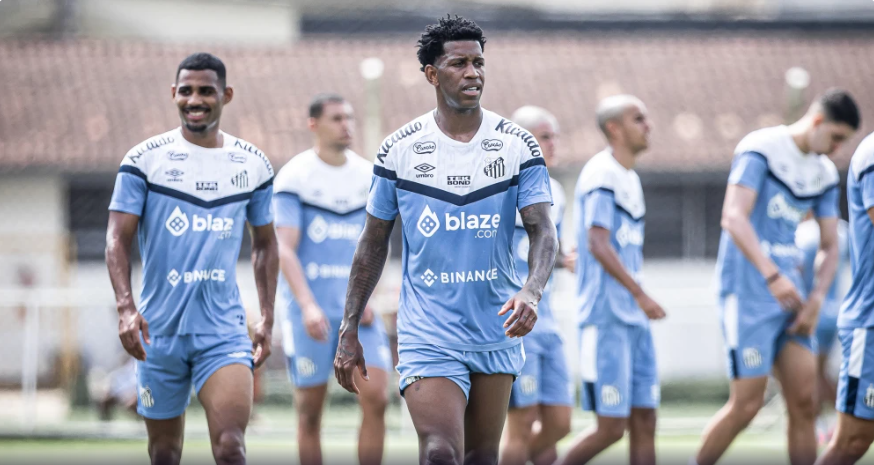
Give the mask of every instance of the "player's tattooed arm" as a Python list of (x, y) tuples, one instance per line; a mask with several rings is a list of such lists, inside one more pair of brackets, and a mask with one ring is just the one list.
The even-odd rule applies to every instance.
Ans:
[(108, 225), (106, 241), (105, 258), (111, 282), (115, 295), (119, 319), (119, 337), (125, 350), (133, 357), (144, 362), (146, 358), (146, 352), (140, 340), (140, 332), (146, 344), (150, 344), (148, 324), (136, 308), (131, 287), (131, 267), (130, 256), (133, 239), (136, 233), (139, 220), (138, 216), (124, 212), (111, 211)]
[(251, 228), (252, 246), (252, 259), (262, 319), (257, 325), (252, 339), (254, 351), (253, 363), (257, 369), (270, 355), (272, 343), (272, 333), (274, 321), (274, 306), (279, 267), (279, 259), (278, 246), (273, 223)]
[(334, 363), (335, 375), (339, 384), (349, 392), (358, 393), (358, 389), (354, 382), (353, 375), (355, 368), (359, 369), (364, 378), (368, 379), (362, 347), (358, 339), (358, 327), (365, 308), (379, 280), (388, 256), (390, 237), (394, 222), (377, 218), (368, 213), (365, 225), (354, 254), (347, 291), (344, 316), (340, 329), (339, 343)]
[(537, 203), (525, 207), (520, 210), (520, 215), (529, 238), (529, 253), (528, 257), (529, 269), (528, 278), (521, 291), (504, 304), (498, 314), (503, 315), (512, 310), (513, 311), (504, 324), (505, 334), (510, 337), (520, 337), (529, 333), (533, 328), (537, 320), (537, 306), (541, 298), (545, 287), (554, 268), (558, 249), (557, 231), (549, 215), (551, 206), (547, 203)]

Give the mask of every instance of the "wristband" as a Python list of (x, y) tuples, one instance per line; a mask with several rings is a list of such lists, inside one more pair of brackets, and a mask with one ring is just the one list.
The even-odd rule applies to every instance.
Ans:
[(776, 271), (773, 275), (769, 276), (766, 280), (766, 285), (770, 285), (781, 277), (781, 273)]

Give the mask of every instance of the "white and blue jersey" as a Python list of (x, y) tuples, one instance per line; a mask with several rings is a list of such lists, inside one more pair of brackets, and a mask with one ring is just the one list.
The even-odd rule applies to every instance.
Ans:
[(587, 247), (589, 230), (596, 226), (610, 231), (611, 244), (626, 271), (639, 283), (642, 279), (643, 250), (645, 221), (645, 203), (640, 180), (635, 171), (624, 167), (614, 158), (609, 147), (589, 160), (579, 176), (575, 191), (575, 220), (578, 224), (577, 237), (580, 252), (577, 266), (578, 292), (579, 350), (583, 383), (581, 395), (582, 409), (593, 411), (600, 416), (627, 418), (633, 408), (656, 409), (660, 401), (660, 389), (654, 345), (648, 319), (630, 292), (607, 272)]
[[(497, 314), (503, 304), (521, 289), (522, 283), (515, 267), (513, 252), (514, 219), (517, 211), (533, 204), (552, 202), (548, 174), (536, 139), (524, 129), (490, 111), (483, 110), (483, 118), (478, 131), (469, 142), (455, 141), (438, 128), (433, 111), (421, 116), (387, 138), (379, 148), (367, 208), (368, 213), (383, 220), (394, 220), (399, 214), (403, 225), (402, 282), (398, 319), (399, 346), (409, 348), (421, 345), (449, 352), (482, 353), (512, 348), (521, 352), (521, 339), (505, 336), (504, 317)], [(446, 364), (421, 366), (417, 360), (428, 360), (407, 350), (399, 350), (402, 391), (416, 377), (467, 375), (474, 369), (517, 374), (524, 356), (506, 356), (507, 366), (494, 366), (453, 356)], [(462, 379), (450, 378), (467, 392)]]
[(192, 384), (197, 392), (215, 371), (229, 364), (252, 365), (252, 344), (248, 336), (245, 312), (236, 283), (236, 267), (246, 222), (256, 227), (270, 224), (274, 219), (271, 205), (273, 170), (266, 156), (252, 144), (223, 132), (223, 147), (210, 149), (191, 144), (183, 138), (180, 128), (149, 139), (128, 152), (121, 164), (109, 209), (139, 216), (138, 240), (143, 264), (143, 285), (139, 310), (149, 325), (152, 342), (144, 345), (148, 359), (137, 363), (139, 401), (138, 412), (149, 419), (166, 419), (180, 416), (188, 405)]
[(222, 148), (208, 149), (186, 142), (179, 128), (148, 140), (131, 150), (122, 161), (109, 209), (140, 216), (138, 236), (143, 266), (143, 286), (139, 310), (148, 322), (151, 335), (212, 334), (247, 334), (244, 311), (236, 281), (236, 266), (247, 221), (254, 226), (262, 226), (273, 222), (272, 200), (273, 170), (266, 156), (252, 144), (228, 134), (223, 134), (224, 144)]
[[(820, 309), (819, 319), (816, 329), (817, 348), (821, 354), (829, 354), (837, 335), (837, 320), (841, 301), (846, 290), (842, 279), (844, 267), (849, 266), (849, 253), (847, 225), (847, 221), (839, 220), (838, 225), (838, 233), (839, 255), (837, 270), (832, 284), (828, 291)], [(820, 249), (820, 234), (819, 225), (813, 219), (802, 222), (799, 226), (796, 233), (796, 245), (799, 249), (801, 260), (799, 265), (801, 270), (803, 287), (802, 292), (809, 295), (815, 284), (816, 267), (815, 263), (817, 254)]]
[[(526, 358), (521, 374), (514, 383), (511, 393), (510, 408), (522, 408), (537, 404), (548, 405), (573, 405), (573, 386), (570, 380), (564, 349), (564, 345), (553, 314), (550, 301), (553, 282), (552, 276), (544, 289), (537, 311), (538, 317), (537, 325), (523, 338)], [(516, 268), (523, 282), (527, 279), (528, 269), (529, 238), (522, 222), (521, 215), (517, 213), (514, 237)], [(549, 178), (553, 197), (553, 204), (550, 210), (550, 216), (556, 226), (557, 234), (561, 235), (561, 224), (566, 204), (563, 187), (555, 179)]]
[[(762, 252), (774, 262), (782, 274), (793, 282), (804, 298), (805, 292), (798, 264), (800, 254), (795, 242), (796, 229), (809, 210), (818, 218), (838, 217), (839, 176), (836, 167), (827, 156), (799, 151), (786, 125), (755, 131), (744, 138), (736, 148), (728, 183), (754, 190), (757, 196), (749, 219), (758, 238)], [(770, 293), (765, 279), (734, 243), (729, 233), (722, 231), (717, 264), (717, 281), (723, 330), (728, 347), (729, 369), (733, 378), (748, 378), (768, 375), (775, 359), (786, 342), (792, 340), (815, 351), (815, 342), (812, 337), (790, 336), (785, 332), (795, 315), (783, 309)]]
[[(540, 336), (559, 334), (555, 318), (552, 312), (550, 300), (554, 278), (551, 276), (545, 287), (537, 309), (538, 319), (537, 323), (530, 333), (524, 337), (525, 350), (527, 354), (544, 352)], [(516, 225), (514, 234), (515, 254), (515, 262), (516, 270), (523, 283), (527, 278), (529, 269), (528, 264), (529, 242), (528, 234), (523, 225), (521, 215), (517, 213), (516, 218)], [(566, 204), (563, 188), (559, 182), (550, 177), (550, 184), (553, 197), (553, 204), (550, 210), (550, 216), (554, 223), (559, 237), (561, 232), (561, 224)]]
[[(283, 322), (283, 343), (292, 380), (298, 388), (324, 384), (333, 374), (333, 362), (337, 346), (338, 331), (344, 312), (346, 293), (354, 252), (365, 222), (365, 207), (373, 169), (373, 164), (350, 151), (346, 151), (346, 162), (340, 166), (333, 166), (326, 163), (311, 149), (292, 158), (279, 172), (276, 178), (274, 200), (277, 228), (292, 228), (300, 230), (300, 241), (296, 251), (309, 287), (317, 303), (324, 313), (331, 328), (328, 341), (318, 341), (309, 336), (303, 323), (301, 310), (284, 275), (279, 277), (279, 290), (286, 304)], [(368, 366), (387, 370), (391, 370), (391, 355), (382, 321), (378, 316), (370, 326), (362, 326), (359, 334)]]
[(852, 276), (852, 284), (841, 306), (838, 321), (839, 335), (842, 351), (842, 361), (839, 379), (836, 409), (841, 412), (868, 420), (874, 420), (874, 240), (874, 226), (868, 212), (874, 205), (874, 136), (869, 135), (861, 142), (851, 160), (848, 176), (847, 192), (849, 215), (849, 242)]
[(626, 169), (613, 157), (609, 149), (599, 153), (587, 162), (578, 179), (575, 194), (575, 219), (578, 223), (577, 240), (579, 247), (579, 257), (577, 265), (578, 315), (580, 326), (592, 324), (622, 323), (627, 325), (648, 326), (649, 320), (626, 288), (607, 273), (587, 248), (589, 228), (600, 227), (611, 231), (611, 243), (627, 272), (640, 283), (642, 276), (643, 251), (645, 220), (645, 202), (639, 178), (635, 171)]

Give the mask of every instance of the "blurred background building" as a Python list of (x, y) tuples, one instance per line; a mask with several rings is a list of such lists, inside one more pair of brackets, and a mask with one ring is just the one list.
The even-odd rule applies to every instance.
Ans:
[[(422, 28), (448, 12), (474, 18), (486, 31), (487, 82), (483, 106), (506, 116), (523, 104), (537, 104), (551, 110), (561, 123), (560, 164), (554, 171), (570, 199), (580, 167), (605, 144), (593, 117), (597, 100), (618, 93), (636, 94), (648, 105), (653, 126), (652, 146), (638, 165), (647, 200), (646, 287), (664, 304), (670, 318), (654, 326), (666, 397), (672, 385), (727, 385), (712, 284), (722, 201), (733, 148), (748, 131), (795, 120), (818, 92), (835, 85), (852, 91), (863, 111), (863, 129), (841, 149), (836, 161), (844, 176), (850, 154), (874, 121), (874, 95), (864, 86), (874, 71), (874, 3), (850, 0), (445, 0), (8, 0), (0, 2), (0, 225), (0, 351), (11, 356), (0, 358), (0, 386), (32, 393), (35, 386), (60, 389), (74, 398), (86, 397), (80, 381), (94, 370), (109, 370), (121, 360), (113, 295), (102, 259), (108, 206), (118, 164), (127, 150), (145, 139), (179, 125), (169, 91), (178, 62), (194, 51), (210, 51), (224, 60), (237, 97), (224, 113), (222, 129), (257, 144), (278, 168), (311, 144), (305, 113), (312, 95), (330, 90), (348, 97), (359, 115), (355, 151), (371, 159), (381, 138), (434, 106), (434, 95), (419, 70), (414, 47)], [(572, 277), (561, 271), (554, 303), (564, 324), (570, 360), (576, 365)], [(249, 305), (258, 305), (245, 240), (238, 271), (241, 292)], [(383, 284), (383, 309), (396, 307), (397, 263), (391, 263)], [(268, 368), (276, 385), (287, 385), (281, 351), (277, 348)], [(574, 246), (570, 207), (564, 228), (564, 244)], [(16, 416), (22, 405), (36, 406), (33, 395), (8, 412)]]

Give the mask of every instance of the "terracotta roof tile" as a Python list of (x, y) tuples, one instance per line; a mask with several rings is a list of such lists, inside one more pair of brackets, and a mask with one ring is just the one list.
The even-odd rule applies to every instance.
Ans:
[[(224, 59), (237, 96), (226, 110), (222, 128), (259, 146), (279, 166), (312, 143), (304, 118), (309, 99), (319, 91), (336, 91), (346, 96), (363, 116), (363, 81), (359, 73), (360, 60), (377, 55), (387, 64), (382, 85), (384, 132), (388, 133), (435, 106), (433, 93), (418, 70), (413, 37), (384, 39), (327, 37), (304, 40), (289, 46), (257, 49), (122, 41), (0, 41), (0, 160), (0, 169), (39, 167), (78, 171), (113, 171), (129, 147), (179, 124), (168, 92), (178, 62), (190, 52), (205, 49)], [(841, 86), (853, 92), (863, 110), (863, 126), (874, 119), (874, 95), (864, 86), (874, 70), (874, 37), (801, 36), (797, 34), (754, 32), (714, 33), (686, 32), (670, 35), (665, 33), (553, 35), (501, 35), (492, 37), (486, 48), (488, 68), (484, 106), (506, 116), (521, 104), (541, 104), (555, 113), (562, 127), (561, 159), (580, 163), (604, 146), (592, 114), (599, 98), (617, 92), (635, 93), (648, 104), (653, 124), (652, 150), (641, 161), (641, 168), (665, 170), (725, 170), (734, 146), (743, 135), (764, 125), (782, 122), (785, 70), (800, 65), (812, 74), (808, 99), (829, 86)], [(837, 163), (843, 168), (862, 133), (842, 149)], [(360, 137), (354, 148), (361, 150)]]

